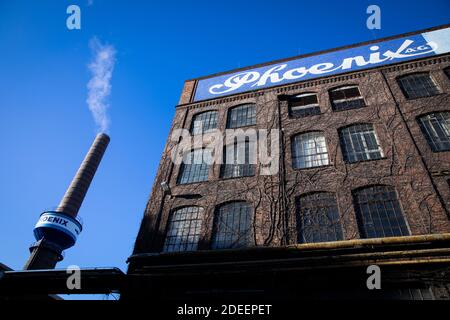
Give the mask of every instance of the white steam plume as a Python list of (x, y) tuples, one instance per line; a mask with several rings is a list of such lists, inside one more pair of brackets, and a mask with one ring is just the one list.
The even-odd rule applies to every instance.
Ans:
[(90, 40), (90, 47), (93, 55), (92, 60), (88, 66), (91, 73), (91, 78), (87, 84), (88, 94), (87, 103), (95, 121), (100, 132), (104, 132), (108, 130), (109, 124), (110, 122), (107, 114), (107, 110), (109, 106), (107, 99), (111, 91), (111, 80), (115, 62), (115, 48), (111, 45), (103, 44), (95, 37)]

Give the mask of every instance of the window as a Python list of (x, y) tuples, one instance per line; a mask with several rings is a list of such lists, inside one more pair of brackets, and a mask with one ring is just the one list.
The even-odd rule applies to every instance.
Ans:
[(436, 112), (423, 116), (419, 118), (419, 124), (430, 146), (434, 152), (441, 151), (446, 151), (450, 150), (450, 112)]
[(310, 132), (295, 136), (292, 144), (293, 166), (294, 168), (299, 169), (315, 167), (326, 165), (330, 164), (329, 163), (327, 148), (325, 139), (324, 135), (320, 132)]
[(358, 226), (360, 231), (361, 237), (366, 238), (388, 237), (395, 236), (405, 236), (410, 234), (406, 224), (400, 205), (397, 194), (394, 188), (389, 186), (373, 186), (357, 190), (353, 195)]
[(444, 72), (449, 79), (450, 79), (450, 67), (448, 67), (444, 69)]
[(231, 178), (249, 176), (253, 176), (255, 173), (255, 161), (251, 161), (256, 155), (251, 156), (250, 151), (253, 153), (257, 150), (251, 147), (254, 146), (254, 142), (251, 144), (248, 138), (243, 142), (239, 142), (235, 141), (235, 143), (227, 146), (224, 149), (224, 163), (221, 168), (221, 174), (222, 178)]
[(178, 178), (178, 184), (192, 183), (195, 182), (208, 181), (209, 165), (212, 161), (211, 152), (209, 149), (196, 149), (184, 155), (183, 160), (180, 169), (180, 174)]
[(289, 101), (289, 112), (292, 117), (303, 117), (307, 116), (320, 114), (320, 109), (317, 96), (315, 93), (303, 93), (290, 98)]
[(417, 286), (413, 287), (397, 286), (395, 287), (389, 287), (382, 290), (371, 290), (368, 296), (366, 296), (370, 299), (385, 300), (436, 300), (430, 287), (421, 287)]
[(227, 128), (235, 128), (252, 125), (256, 124), (256, 109), (254, 104), (247, 104), (236, 107), (229, 110), (227, 122)]
[(169, 252), (192, 251), (197, 250), (203, 218), (203, 209), (199, 207), (184, 207), (173, 212), (170, 219), (168, 227), (163, 252)]
[(330, 91), (330, 96), (333, 110), (338, 111), (346, 110), (364, 107), (365, 103), (363, 98), (360, 93), (358, 86), (347, 86), (343, 87), (337, 88)]
[(212, 131), (217, 128), (217, 112), (215, 111), (208, 111), (210, 112), (206, 112), (195, 115), (192, 122), (191, 131), (193, 135), (205, 133)]
[(367, 160), (379, 159), (383, 157), (383, 153), (378, 141), (374, 128), (371, 124), (357, 124), (341, 129), (339, 133), (341, 145), (343, 152), (344, 160), (350, 163)]
[(439, 90), (436, 84), (432, 78), (428, 73), (417, 73), (403, 76), (398, 79), (398, 83), (406, 97), (406, 98), (411, 99), (432, 96), (438, 94)]
[(226, 204), (219, 207), (216, 213), (215, 229), (212, 241), (212, 249), (221, 249), (245, 247), (251, 245), (252, 227), (252, 207), (247, 202), (234, 202)]
[(343, 236), (337, 204), (335, 196), (331, 193), (321, 192), (307, 195), (297, 198), (297, 219), (298, 241), (299, 243), (322, 242), (343, 240)]

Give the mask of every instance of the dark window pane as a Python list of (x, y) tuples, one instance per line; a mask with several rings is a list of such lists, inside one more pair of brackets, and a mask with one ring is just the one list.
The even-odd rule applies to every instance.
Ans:
[(208, 149), (198, 149), (192, 151), (188, 153), (184, 156), (183, 161), (180, 168), (180, 173), (178, 177), (178, 184), (192, 183), (195, 182), (208, 181), (209, 168), (211, 161), (211, 151)]
[(254, 104), (246, 104), (233, 108), (229, 110), (227, 124), (227, 128), (235, 128), (252, 125), (256, 124), (256, 108)]
[(427, 97), (439, 94), (439, 90), (432, 78), (428, 73), (420, 73), (418, 74), (412, 74), (408, 75), (398, 78), (398, 82), (403, 91), (405, 95), (408, 99)]
[(212, 242), (212, 249), (221, 249), (247, 247), (251, 244), (252, 230), (252, 223), (253, 219), (252, 214), (252, 207), (247, 202), (233, 202), (220, 206), (216, 212), (215, 227)]
[(332, 193), (316, 193), (303, 196), (297, 198), (297, 219), (298, 243), (321, 242), (343, 240), (343, 236), (338, 209), (335, 197)]
[(199, 207), (184, 207), (173, 212), (170, 219), (168, 227), (163, 251), (166, 252), (189, 251), (197, 250), (203, 216), (203, 209)]
[(333, 110), (337, 111), (346, 110), (364, 107), (365, 103), (363, 98), (360, 93), (358, 86), (348, 86), (350, 87), (345, 87), (334, 89), (330, 91), (330, 96), (333, 108)]
[(344, 128), (339, 131), (340, 141), (344, 158), (345, 161), (350, 163), (367, 160), (379, 159), (383, 157), (383, 153), (378, 141), (374, 128), (371, 124), (357, 124)]
[(346, 98), (351, 98), (360, 97), (360, 93), (358, 88), (356, 87), (352, 87), (345, 90), (344, 90)]
[(194, 116), (192, 123), (191, 130), (192, 134), (197, 134), (206, 133), (211, 131), (217, 128), (217, 113), (216, 111), (213, 111), (209, 112), (205, 112)]
[(419, 124), (429, 144), (433, 151), (446, 151), (450, 150), (450, 112), (437, 112), (419, 118)]
[(366, 238), (384, 237), (405, 236), (410, 234), (405, 221), (399, 202), (397, 195), (394, 188), (387, 186), (373, 186), (356, 191), (353, 195), (358, 225), (360, 231), (361, 237)]

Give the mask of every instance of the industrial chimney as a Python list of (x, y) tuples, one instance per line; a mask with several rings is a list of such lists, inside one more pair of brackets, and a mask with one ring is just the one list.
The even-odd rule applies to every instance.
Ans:
[(24, 268), (26, 270), (47, 269), (51, 269), (55, 268), (57, 262), (62, 260), (62, 251), (71, 247), (75, 244), (78, 235), (82, 230), (82, 226), (77, 218), (77, 215), (89, 187), (110, 140), (108, 135), (102, 133), (97, 135), (90, 149), (56, 210), (43, 212), (34, 229), (34, 235), (37, 241), (30, 248), (31, 254)]

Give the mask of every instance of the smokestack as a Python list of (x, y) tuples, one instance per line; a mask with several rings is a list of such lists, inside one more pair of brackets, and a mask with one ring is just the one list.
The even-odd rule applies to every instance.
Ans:
[(86, 194), (102, 158), (110, 140), (108, 135), (102, 133), (97, 135), (93, 143), (59, 205), (55, 211), (47, 211), (41, 214), (40, 218), (34, 229), (34, 234), (37, 241), (30, 248), (31, 254), (24, 268), (25, 270), (46, 269), (53, 269), (56, 265), (56, 263), (62, 260), (62, 251), (71, 247), (75, 244), (78, 235), (82, 229), (81, 223), (77, 220), (77, 215)]

